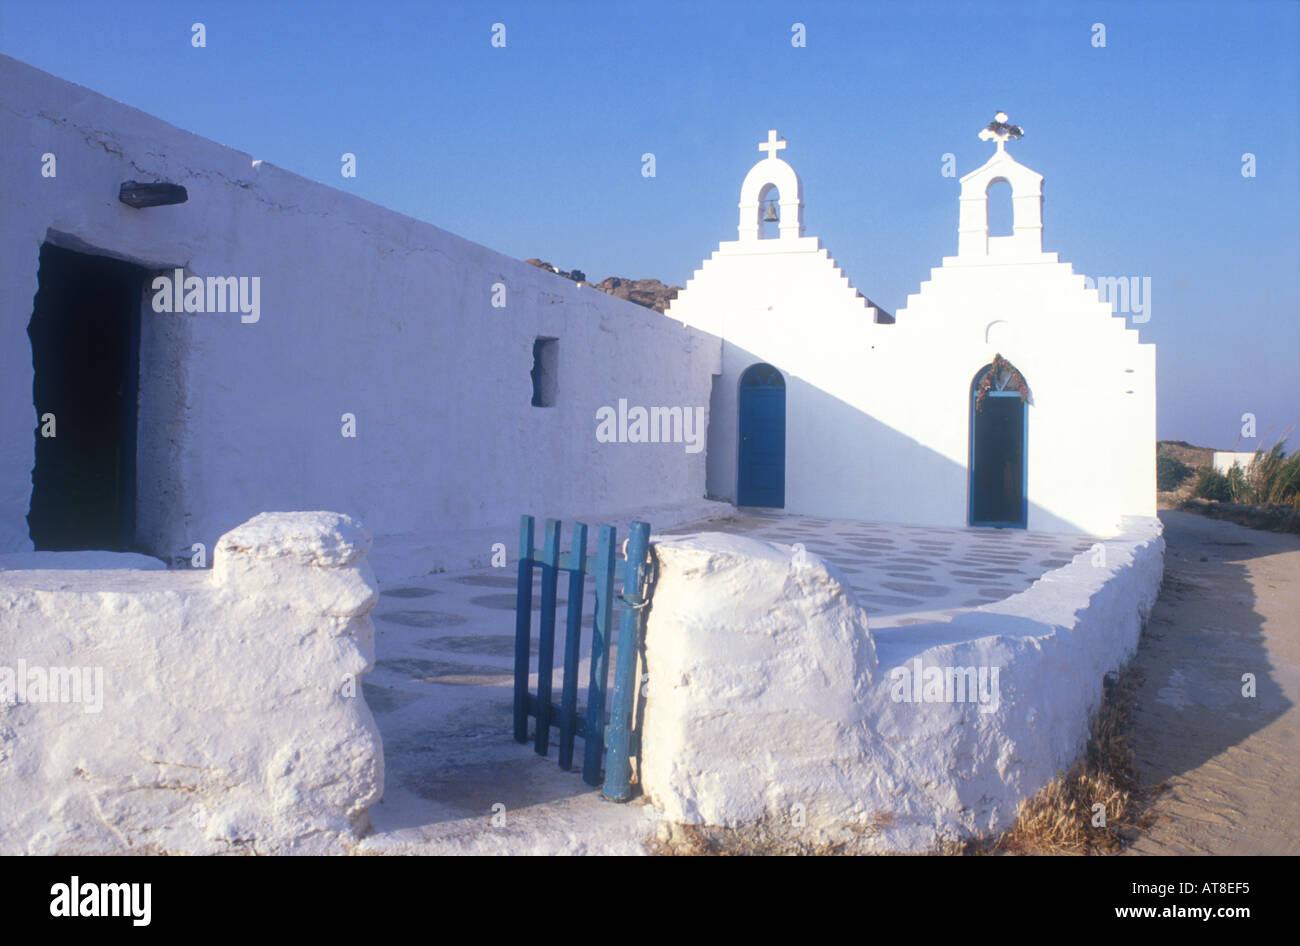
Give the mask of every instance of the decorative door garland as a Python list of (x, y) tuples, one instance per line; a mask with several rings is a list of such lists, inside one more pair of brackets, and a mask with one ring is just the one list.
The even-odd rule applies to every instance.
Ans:
[(1013, 389), (1019, 392), (1022, 402), (1029, 402), (1029, 390), (1026, 382), (1020, 371), (998, 353), (978, 381), (975, 397), (975, 409), (981, 411), (986, 397), (1005, 373), (1007, 377), (1005, 383), (998, 385), (997, 390)]

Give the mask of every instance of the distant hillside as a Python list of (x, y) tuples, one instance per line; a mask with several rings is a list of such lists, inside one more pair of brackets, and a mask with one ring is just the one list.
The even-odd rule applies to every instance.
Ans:
[(606, 293), (663, 313), (682, 287), (667, 285), (656, 279), (628, 279), (621, 277), (608, 277), (598, 283), (590, 283), (582, 270), (562, 271), (548, 262), (535, 258), (524, 260), (528, 264)]
[(1212, 457), (1217, 448), (1198, 447), (1183, 441), (1167, 441), (1157, 441), (1157, 455), (1169, 456), (1193, 468), (1208, 467), (1212, 465)]

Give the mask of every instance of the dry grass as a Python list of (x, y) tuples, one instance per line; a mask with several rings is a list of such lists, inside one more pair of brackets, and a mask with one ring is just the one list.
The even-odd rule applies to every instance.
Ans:
[[(1008, 854), (1029, 855), (1073, 855), (1114, 854), (1126, 848), (1150, 823), (1147, 804), (1152, 794), (1138, 784), (1132, 746), (1132, 714), (1135, 695), (1142, 679), (1131, 665), (1115, 677), (1107, 676), (1102, 704), (1092, 722), (1086, 754), (1067, 773), (1063, 773), (1031, 799), (1022, 803), (1016, 824), (997, 837), (976, 839), (954, 847), (949, 853), (972, 855)], [(1105, 826), (1094, 826), (1094, 805), (1104, 805)]]
[(853, 853), (853, 841), (812, 840), (798, 830), (769, 818), (740, 828), (726, 828), (698, 825), (678, 824), (669, 826), (670, 836), (647, 843), (647, 851), (653, 855), (666, 856), (807, 856), (843, 855)]
[(1215, 448), (1198, 447), (1183, 441), (1169, 441), (1157, 441), (1156, 446), (1157, 454), (1167, 455), (1186, 464), (1194, 469), (1212, 465), (1212, 458)]

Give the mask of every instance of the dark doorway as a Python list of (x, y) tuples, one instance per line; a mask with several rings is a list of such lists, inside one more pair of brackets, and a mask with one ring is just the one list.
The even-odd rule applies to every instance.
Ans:
[(770, 364), (757, 364), (746, 370), (741, 379), (739, 397), (739, 462), (737, 492), (737, 505), (784, 508), (785, 431), (786, 390), (783, 375)]
[(40, 252), (39, 285), (28, 333), (31, 340), (34, 371), (33, 397), (38, 418), (29, 527), (36, 550), (130, 550), (134, 540), (135, 465), (140, 319), (146, 270), (114, 259), (71, 251), (46, 243)]
[(1025, 527), (1027, 515), (1025, 474), (1026, 407), (1017, 391), (989, 391), (980, 409), (971, 408), (971, 452), (970, 523), (977, 526)]

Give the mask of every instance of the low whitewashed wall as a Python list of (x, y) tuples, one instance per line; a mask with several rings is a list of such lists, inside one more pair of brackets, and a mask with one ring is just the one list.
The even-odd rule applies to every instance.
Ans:
[[(1010, 599), (958, 615), (951, 623), (904, 626), (875, 634), (835, 565), (785, 546), (711, 533), (654, 540), (660, 573), (647, 623), (646, 666), (650, 681), (645, 707), (642, 788), (668, 822), (742, 827), (759, 822), (797, 828), (808, 839), (851, 841), (862, 850), (924, 851), (940, 841), (1001, 830), (1013, 821), (1021, 800), (1032, 796), (1073, 760), (1086, 744), (1089, 719), (1100, 703), (1104, 675), (1131, 657), (1162, 579), (1164, 542), (1156, 519), (1126, 519), (1123, 534), (1102, 542)], [(972, 693), (932, 688), (934, 679), (948, 679), (946, 668), (971, 668)]]
[(0, 830), (0, 854), (119, 853), (320, 853), (345, 851), (368, 826), (367, 809), (383, 791), (383, 759), (379, 733), (361, 694), (360, 676), (373, 666), (373, 627), (368, 614), (378, 597), (366, 557), (371, 537), (346, 515), (301, 512), (261, 514), (220, 538), (212, 570), (186, 572), (141, 570), (136, 556), (123, 556), (129, 569), (107, 570), (101, 552), (89, 571), (80, 553), (48, 554), (34, 569), (0, 570)]
[(1234, 465), (1239, 466), (1244, 471), (1250, 467), (1254, 460), (1255, 452), (1227, 451), (1215, 451), (1212, 455), (1212, 465), (1215, 470), (1226, 475)]
[(789, 548), (719, 532), (659, 541), (655, 548), (660, 569), (647, 628), (648, 693), (643, 732), (642, 786), (673, 820), (687, 823), (730, 824), (756, 820), (772, 810), (802, 800), (824, 809), (824, 818), (840, 818), (845, 797), (852, 793), (851, 772), (862, 755), (862, 714), (878, 662), (865, 615), (846, 586), (814, 555), (795, 565)]

